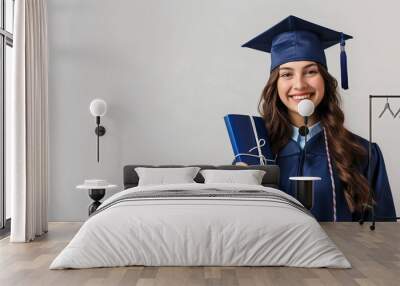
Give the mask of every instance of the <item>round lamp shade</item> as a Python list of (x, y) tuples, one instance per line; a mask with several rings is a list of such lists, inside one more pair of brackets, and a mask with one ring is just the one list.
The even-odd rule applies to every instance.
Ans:
[(310, 116), (313, 114), (315, 106), (314, 105), (312, 101), (308, 99), (302, 99), (298, 105), (298, 111), (301, 116), (306, 117)]
[(105, 101), (101, 99), (95, 99), (91, 101), (90, 106), (90, 111), (93, 116), (104, 116), (107, 110), (107, 105)]

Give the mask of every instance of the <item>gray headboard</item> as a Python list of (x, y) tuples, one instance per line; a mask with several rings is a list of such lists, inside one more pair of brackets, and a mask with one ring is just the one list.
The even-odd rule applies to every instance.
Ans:
[[(221, 166), (203, 165), (189, 165), (192, 166), (196, 166), (202, 169), (219, 169), (223, 170), (242, 169), (254, 169), (265, 170), (266, 172), (263, 178), (262, 185), (269, 187), (278, 188), (279, 184), (279, 165), (255, 166), (245, 166), (225, 165)], [(185, 167), (182, 165), (162, 165), (158, 166), (148, 165), (128, 165), (124, 167), (123, 181), (124, 185), (124, 189), (135, 187), (138, 185), (139, 178), (137, 174), (134, 169), (137, 167), (161, 168), (172, 167)], [(193, 179), (198, 183), (204, 183), (204, 179), (200, 173)]]

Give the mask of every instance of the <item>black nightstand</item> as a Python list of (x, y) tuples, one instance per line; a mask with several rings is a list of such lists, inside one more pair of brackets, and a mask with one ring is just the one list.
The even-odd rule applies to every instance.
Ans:
[(101, 204), (100, 200), (105, 196), (105, 193), (107, 189), (115, 188), (118, 186), (109, 184), (101, 186), (96, 186), (85, 184), (82, 185), (79, 185), (75, 187), (78, 189), (87, 189), (88, 191), (89, 196), (93, 201), (93, 203), (89, 205), (88, 210), (89, 217), (93, 212), (97, 211), (97, 209)]

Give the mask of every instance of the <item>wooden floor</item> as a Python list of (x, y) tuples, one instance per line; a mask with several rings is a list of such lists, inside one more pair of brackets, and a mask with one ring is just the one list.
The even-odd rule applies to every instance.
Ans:
[(367, 285), (400, 285), (400, 223), (377, 223), (377, 229), (373, 232), (369, 230), (368, 225), (360, 226), (356, 223), (324, 223), (323, 227), (350, 261), (354, 268), (348, 270), (332, 269), (314, 269), (279, 267), (132, 267), (89, 269), (83, 270), (48, 270), (49, 265), (54, 258), (59, 253), (80, 227), (81, 223), (49, 223), (49, 233), (42, 238), (27, 244), (10, 244), (8, 238), (0, 240), (0, 286), (14, 285), (66, 285), (70, 286), (81, 285), (133, 285), (142, 286), (165, 285), (169, 286), (190, 285), (252, 285), (256, 286), (267, 285)]

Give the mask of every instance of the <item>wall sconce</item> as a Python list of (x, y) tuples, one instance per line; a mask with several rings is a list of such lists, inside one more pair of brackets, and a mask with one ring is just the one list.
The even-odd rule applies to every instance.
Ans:
[(103, 126), (100, 125), (100, 117), (104, 116), (107, 110), (107, 105), (105, 101), (101, 99), (95, 99), (91, 101), (90, 106), (90, 113), (96, 118), (96, 122), (97, 126), (95, 129), (95, 133), (97, 136), (97, 162), (99, 162), (99, 136), (103, 136), (105, 134), (106, 130)]

